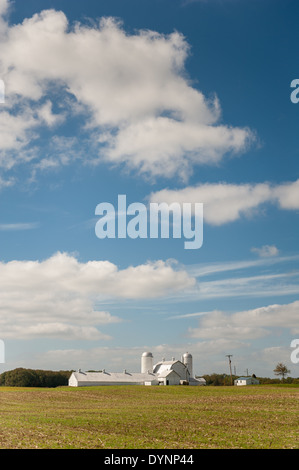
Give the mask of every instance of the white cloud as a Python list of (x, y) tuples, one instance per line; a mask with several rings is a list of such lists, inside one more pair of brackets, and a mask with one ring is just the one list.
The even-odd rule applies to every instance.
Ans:
[(262, 337), (267, 336), (272, 328), (285, 328), (289, 329), (291, 333), (295, 335), (299, 333), (298, 320), (298, 316), (299, 300), (289, 304), (281, 305), (276, 304), (245, 311), (238, 312), (230, 314), (225, 312), (217, 311), (212, 312), (201, 317), (198, 327), (189, 329), (189, 335), (194, 338), (199, 338), (208, 339), (217, 338), (236, 339), (240, 340), (251, 339), (251, 340)]
[(164, 117), (155, 117), (132, 124), (120, 130), (114, 141), (114, 145), (108, 151), (107, 155), (109, 160), (115, 162), (125, 161), (129, 167), (139, 169), (144, 173), (156, 176), (163, 175), (167, 177), (175, 176), (179, 169), (179, 176), (187, 180), (194, 164), (209, 164), (218, 163), (227, 152), (239, 152), (244, 151), (248, 135), (247, 131), (239, 129), (232, 130), (221, 126), (213, 126), (194, 122), (178, 121)]
[(0, 0), (0, 22), (1, 20), (1, 16), (4, 16), (7, 12), (9, 8), (9, 0)]
[(28, 110), (22, 111), (18, 115), (14, 115), (7, 111), (5, 106), (2, 105), (0, 108), (0, 135), (1, 139), (0, 150), (2, 155), (0, 162), (1, 166), (8, 166), (4, 165), (5, 151), (11, 149), (18, 150), (25, 146), (29, 142), (28, 133), (29, 130), (32, 131), (34, 127), (38, 125), (38, 122), (36, 118), (34, 118), (32, 111)]
[[(8, 110), (2, 112), (2, 122), (8, 125), (0, 133), (5, 137), (5, 151), (27, 144), (34, 136), (33, 132), (37, 123), (47, 125), (59, 124), (59, 119), (63, 119), (72, 102), (72, 109), (77, 112), (77, 103), (87, 114), (86, 122), (99, 144), (99, 161), (105, 160), (115, 163), (126, 163), (129, 167), (144, 173), (169, 177), (179, 174), (186, 178), (192, 170), (193, 165), (219, 162), (227, 153), (238, 153), (244, 151), (254, 135), (247, 129), (235, 128), (219, 124), (221, 113), (218, 99), (209, 100), (198, 90), (194, 88), (186, 77), (184, 65), (190, 48), (183, 36), (176, 32), (166, 35), (150, 31), (139, 31), (134, 34), (126, 33), (119, 22), (111, 18), (103, 18), (97, 26), (89, 27), (78, 24), (71, 28), (64, 13), (48, 9), (16, 25), (8, 26), (0, 42), (0, 61), (6, 86)], [(60, 116), (52, 112), (51, 91), (53, 87), (60, 92)], [(16, 98), (19, 105), (24, 104), (27, 116), (23, 112), (9, 111)], [(76, 103), (70, 101), (68, 97), (75, 98)], [(6, 3), (2, 3), (4, 11)]]
[(273, 191), (273, 195), (277, 200), (279, 204), (282, 209), (293, 210), (299, 210), (299, 179), (291, 183), (285, 183), (277, 186)]
[(279, 251), (275, 245), (266, 245), (259, 248), (255, 247), (252, 248), (251, 251), (258, 254), (259, 256), (263, 258), (266, 257), (270, 257), (277, 256), (279, 252)]
[(58, 337), (73, 339), (100, 339), (109, 338), (98, 330), (97, 326), (118, 322), (120, 319), (105, 311), (98, 311), (97, 306), (104, 299), (110, 298), (127, 299), (140, 299), (161, 297), (172, 291), (180, 290), (193, 285), (195, 281), (183, 271), (175, 271), (172, 266), (161, 261), (120, 270), (113, 264), (107, 261), (90, 261), (82, 264), (73, 256), (63, 253), (57, 253), (50, 258), (40, 262), (36, 261), (13, 261), (6, 263), (0, 263), (1, 290), (0, 295), (0, 329), (2, 338)]
[(169, 204), (176, 202), (181, 204), (186, 203), (204, 203), (204, 222), (213, 225), (220, 225), (235, 221), (239, 219), (243, 216), (251, 216), (257, 211), (266, 203), (276, 204), (282, 209), (299, 210), (299, 180), (292, 182), (288, 182), (274, 186), (267, 183), (247, 184), (209, 183), (191, 187), (187, 187), (180, 190), (170, 190), (166, 189), (150, 194), (149, 201), (159, 203), (164, 202)]

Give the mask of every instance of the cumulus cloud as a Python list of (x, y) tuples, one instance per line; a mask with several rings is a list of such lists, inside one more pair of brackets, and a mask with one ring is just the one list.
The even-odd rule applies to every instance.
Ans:
[[(98, 155), (93, 162), (106, 160), (115, 163), (126, 163), (129, 168), (151, 175), (162, 175), (168, 177), (180, 174), (186, 179), (192, 170), (193, 165), (219, 162), (227, 153), (238, 153), (245, 150), (254, 137), (250, 130), (219, 124), (221, 113), (218, 98), (208, 99), (186, 79), (185, 62), (190, 48), (182, 34), (176, 32), (166, 35), (151, 31), (138, 31), (133, 34), (126, 33), (120, 22), (112, 18), (102, 18), (99, 23), (92, 26), (77, 24), (71, 28), (63, 11), (47, 10), (24, 20), (21, 24), (6, 26), (5, 33), (0, 39), (0, 62), (2, 74), (6, 84), (7, 106), (0, 116), (0, 142), (6, 142), (2, 150), (15, 149), (28, 144), (32, 140), (37, 125), (52, 126), (61, 122), (70, 108), (75, 112), (85, 112), (85, 124), (93, 132), (92, 136), (98, 144)], [(56, 115), (53, 111), (53, 88), (60, 93), (55, 93), (55, 102), (59, 108)], [(7, 2), (1, 1), (0, 14), (6, 10)]]
[(0, 16), (4, 16), (7, 12), (9, 7), (9, 1), (7, 0), (0, 0)]
[(299, 333), (298, 322), (298, 314), (299, 300), (289, 304), (281, 305), (276, 304), (245, 311), (238, 312), (231, 314), (220, 311), (215, 311), (200, 318), (198, 328), (189, 328), (189, 335), (194, 338), (210, 339), (215, 338), (222, 338), (231, 339), (236, 338), (239, 340), (254, 339), (267, 336), (272, 328), (285, 328), (289, 329), (291, 333), (295, 335)]
[(126, 269), (120, 270), (113, 264), (107, 261), (91, 261), (81, 264), (75, 257), (65, 253), (58, 253), (43, 261), (11, 261), (7, 263), (0, 263), (0, 278), (1, 282), (0, 301), (0, 322), (1, 338), (52, 337), (70, 339), (110, 339), (98, 330), (98, 326), (117, 322), (121, 320), (106, 311), (97, 310), (97, 305), (106, 298), (133, 299), (139, 299), (161, 297), (171, 292), (187, 288), (193, 285), (195, 281), (185, 271), (175, 271), (170, 264), (160, 261), (137, 266), (131, 266)]
[(220, 225), (235, 221), (244, 216), (250, 216), (260, 209), (266, 203), (276, 204), (280, 209), (299, 210), (299, 180), (293, 182), (288, 182), (274, 186), (267, 183), (247, 184), (209, 183), (191, 187), (187, 187), (179, 190), (170, 190), (166, 189), (153, 193), (149, 197), (149, 201), (157, 203), (165, 202), (169, 204), (176, 202), (181, 204), (186, 203), (204, 203), (204, 221), (211, 225)]

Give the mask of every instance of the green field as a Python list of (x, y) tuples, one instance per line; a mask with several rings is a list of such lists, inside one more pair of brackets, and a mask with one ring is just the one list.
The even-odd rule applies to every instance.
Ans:
[(155, 387), (133, 386), (75, 388), (61, 387), (54, 389), (8, 388), (0, 386), (0, 449), (7, 449), (138, 449), (266, 449), (277, 448), (294, 449), (299, 447), (298, 423), (299, 419), (299, 388), (295, 386), (259, 386), (246, 387), (190, 387), (186, 386), (168, 387)]

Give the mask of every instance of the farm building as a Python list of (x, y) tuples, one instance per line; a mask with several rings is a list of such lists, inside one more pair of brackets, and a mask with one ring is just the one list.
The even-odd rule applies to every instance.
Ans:
[(253, 377), (240, 377), (234, 381), (234, 384), (238, 386), (250, 385), (254, 385), (259, 384), (259, 380), (252, 376)]
[(153, 366), (153, 355), (149, 352), (144, 352), (141, 358), (141, 373), (132, 373), (125, 370), (121, 373), (107, 372), (105, 369), (100, 372), (82, 372), (81, 370), (73, 372), (69, 380), (69, 386), (78, 387), (83, 386), (116, 385), (178, 385), (182, 384), (195, 385), (205, 385), (205, 379), (194, 379), (193, 374), (192, 354), (185, 353), (180, 360), (175, 360), (173, 357), (171, 361), (162, 360)]

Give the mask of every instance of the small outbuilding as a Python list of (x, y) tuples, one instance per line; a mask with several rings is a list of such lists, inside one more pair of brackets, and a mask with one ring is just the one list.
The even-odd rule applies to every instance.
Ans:
[(240, 377), (234, 381), (234, 385), (241, 386), (252, 385), (256, 385), (260, 383), (258, 379), (256, 377), (250, 376), (252, 377)]

